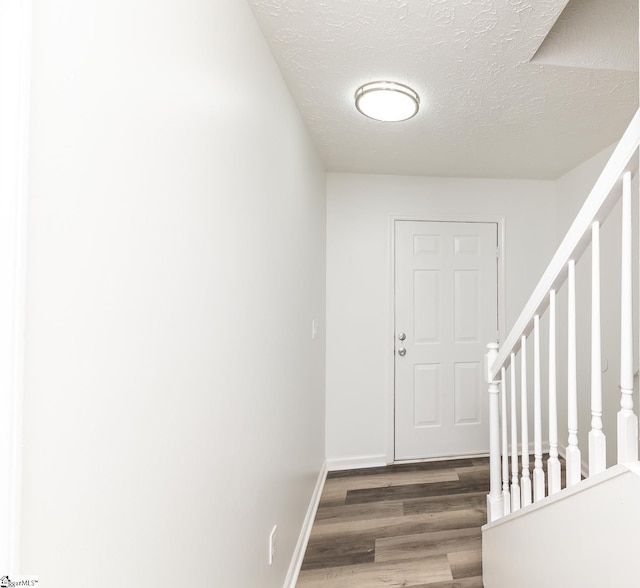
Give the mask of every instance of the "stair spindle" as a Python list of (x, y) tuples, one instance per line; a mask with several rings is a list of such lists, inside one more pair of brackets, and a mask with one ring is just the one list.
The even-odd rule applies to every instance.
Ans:
[(606, 470), (606, 438), (603, 431), (602, 411), (601, 340), (600, 278), (600, 225), (597, 221), (592, 224), (592, 306), (591, 329), (591, 430), (589, 434), (589, 477)]
[(632, 271), (632, 230), (631, 207), (631, 172), (626, 172), (623, 176), (622, 219), (621, 285), (621, 360), (620, 373), (621, 409), (617, 415), (618, 438), (618, 463), (626, 463), (638, 460), (638, 419), (633, 410), (633, 346)]
[(568, 399), (568, 446), (566, 452), (567, 488), (581, 481), (581, 454), (578, 444), (577, 386), (576, 319), (575, 267), (575, 261), (571, 259), (568, 263), (568, 349), (567, 356), (568, 360), (567, 375)]
[(532, 489), (529, 465), (529, 447), (528, 424), (528, 408), (527, 385), (527, 364), (526, 337), (522, 335), (521, 340), (521, 428), (522, 442), (521, 440), (522, 464), (521, 489), (522, 495), (522, 507), (526, 506), (532, 503)]
[(503, 500), (503, 511), (504, 515), (510, 514), (510, 510), (511, 503), (509, 487), (509, 465), (508, 442), (507, 419), (507, 391), (506, 368), (502, 366), (501, 371), (501, 422), (502, 464), (502, 478)]
[(549, 294), (549, 385), (548, 389), (549, 395), (549, 458), (547, 462), (549, 495), (559, 492), (561, 489), (561, 468), (558, 456), (557, 408), (556, 357), (556, 294), (555, 290), (551, 290)]
[(517, 415), (516, 396), (516, 377), (515, 366), (516, 368), (515, 354), (511, 353), (510, 359), (511, 377), (511, 433), (512, 455), (512, 472), (511, 495), (511, 512), (515, 512), (521, 508), (521, 496), (519, 482), (518, 459)]
[(535, 315), (534, 320), (534, 459), (533, 482), (534, 501), (538, 501), (545, 497), (545, 476), (543, 467), (542, 446), (542, 420), (541, 409), (540, 358), (539, 317), (539, 315)]

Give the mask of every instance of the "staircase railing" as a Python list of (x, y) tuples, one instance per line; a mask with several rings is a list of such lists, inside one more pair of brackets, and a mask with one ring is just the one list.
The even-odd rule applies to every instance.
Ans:
[[(617, 462), (624, 463), (638, 460), (638, 419), (633, 410), (633, 321), (631, 181), (640, 139), (640, 110), (632, 120), (501, 348), (495, 343), (489, 344), (486, 359), (486, 369), (490, 401), (490, 492), (487, 499), (488, 518), (490, 522), (561, 490), (561, 465), (558, 448), (556, 292), (567, 281), (567, 404), (568, 410), (566, 460), (566, 487), (581, 481), (581, 450), (578, 443), (576, 296), (575, 265), (590, 244), (592, 253), (591, 310), (591, 430), (588, 437), (589, 477), (606, 469), (606, 439), (603, 431), (602, 408), (600, 277), (600, 227), (622, 195), (620, 354), (620, 409), (617, 415)], [(545, 443), (549, 454), (545, 470), (543, 462), (540, 326), (540, 319), (547, 311), (549, 316), (548, 367), (548, 438)], [(527, 343), (533, 346), (533, 468), (530, 472), (527, 358)], [(520, 419), (517, 410), (518, 399), (520, 403)]]

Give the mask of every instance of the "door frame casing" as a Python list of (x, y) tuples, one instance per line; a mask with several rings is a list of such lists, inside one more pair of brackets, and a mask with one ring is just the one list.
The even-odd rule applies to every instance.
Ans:
[[(396, 463), (395, 456), (395, 230), (396, 222), (401, 221), (467, 223), (479, 223), (496, 224), (499, 256), (497, 266), (497, 309), (498, 331), (500, 341), (504, 341), (505, 333), (506, 301), (506, 256), (505, 252), (506, 232), (506, 218), (502, 215), (480, 214), (437, 214), (433, 215), (419, 214), (394, 214), (389, 216), (389, 249), (390, 253), (389, 274), (389, 296), (390, 304), (388, 312), (387, 329), (387, 345), (389, 361), (388, 370), (386, 413), (387, 429), (386, 460), (387, 464)], [(417, 461), (433, 461), (433, 458), (423, 460), (403, 460), (397, 463), (409, 463)]]

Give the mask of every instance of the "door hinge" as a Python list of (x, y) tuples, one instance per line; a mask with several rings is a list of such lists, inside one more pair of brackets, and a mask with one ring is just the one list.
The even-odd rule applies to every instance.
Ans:
[(500, 249), (498, 246), (496, 249), (496, 258), (499, 259), (500, 259)]

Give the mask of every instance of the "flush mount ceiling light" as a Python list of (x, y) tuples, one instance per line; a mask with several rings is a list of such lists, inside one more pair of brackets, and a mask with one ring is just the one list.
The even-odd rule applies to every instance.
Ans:
[(420, 101), (418, 94), (412, 89), (400, 83), (385, 81), (366, 83), (355, 92), (355, 105), (359, 112), (370, 118), (385, 122), (397, 122), (409, 119), (417, 114)]

